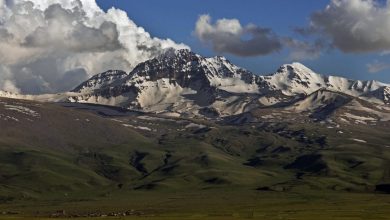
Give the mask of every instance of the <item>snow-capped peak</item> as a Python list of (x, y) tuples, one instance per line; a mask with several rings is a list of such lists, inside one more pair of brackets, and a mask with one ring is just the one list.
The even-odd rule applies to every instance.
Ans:
[(303, 64), (298, 62), (294, 62), (290, 64), (286, 64), (282, 66), (287, 66), (291, 67), (296, 70), (302, 72), (310, 73), (314, 73), (315, 72)]
[[(173, 81), (182, 87), (189, 87), (193, 89), (211, 87), (212, 87), (231, 92), (240, 92), (244, 91), (249, 92), (258, 92), (258, 87), (254, 83), (256, 78), (254, 74), (233, 64), (224, 57), (218, 56), (209, 58), (203, 57), (188, 50), (182, 49), (184, 50), (167, 50), (164, 54), (153, 59), (140, 64), (131, 72), (129, 78), (128, 76), (127, 84), (133, 84), (134, 81), (139, 81), (139, 79), (150, 81), (155, 81), (161, 79), (168, 79), (173, 82)], [(240, 88), (237, 88), (238, 84)]]
[(284, 64), (278, 69), (276, 73), (266, 76), (262, 76), (261, 79), (266, 85), (268, 87), (272, 90), (278, 90), (282, 91), (285, 95), (304, 94), (309, 94), (327, 86), (322, 75), (316, 73), (302, 64), (300, 63)]
[(296, 63), (282, 65), (277, 71), (274, 75), (283, 75), (289, 78), (290, 79), (294, 79), (306, 81), (311, 79), (315, 79), (322, 78), (320, 74), (315, 73), (314, 71), (300, 63), (294, 62)]
[(110, 84), (117, 80), (122, 79), (128, 75), (129, 74), (125, 72), (120, 70), (108, 70), (108, 71), (94, 75), (94, 76), (77, 87), (71, 92), (78, 92), (82, 93), (89, 92), (102, 88), (102, 87)]
[(266, 76), (261, 76), (260, 81), (265, 88), (269, 91), (273, 91), (277, 90), (288, 96), (293, 96), (299, 94), (310, 94), (320, 89), (327, 89), (333, 91), (340, 92), (354, 96), (360, 96), (372, 92), (384, 86), (389, 86), (389, 85), (375, 81), (369, 81), (351, 80), (343, 77), (335, 76), (325, 76), (317, 73), (300, 63), (284, 64), (273, 74)]
[(179, 49), (179, 50), (172, 48), (168, 48), (160, 55), (155, 58), (158, 60), (170, 59), (184, 57), (191, 55), (195, 55), (196, 54), (192, 52), (188, 49)]

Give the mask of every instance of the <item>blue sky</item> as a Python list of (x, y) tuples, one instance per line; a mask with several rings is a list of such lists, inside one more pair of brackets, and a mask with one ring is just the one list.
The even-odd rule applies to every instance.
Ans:
[[(302, 38), (292, 30), (296, 27), (307, 27), (310, 21), (310, 16), (316, 11), (321, 11), (329, 4), (329, 0), (296, 0), (292, 1), (280, 0), (214, 0), (210, 1), (190, 0), (148, 1), (122, 0), (98, 0), (97, 4), (105, 10), (115, 7), (126, 11), (130, 19), (147, 31), (153, 36), (161, 38), (170, 38), (175, 41), (184, 43), (190, 46), (193, 51), (206, 56), (212, 56), (218, 54), (198, 40), (194, 34), (195, 24), (201, 14), (209, 14), (214, 21), (223, 18), (238, 19), (243, 26), (251, 23), (262, 27), (271, 28), (277, 35), (285, 37)], [(389, 55), (381, 56), (379, 51), (366, 51), (362, 53), (346, 53), (336, 48), (331, 49), (324, 49), (318, 58), (310, 60), (298, 60), (318, 72), (325, 74), (341, 75), (350, 78), (368, 80), (374, 79), (390, 83), (390, 69), (386, 68), (375, 73), (368, 73), (367, 63), (387, 64)], [(281, 64), (290, 62), (288, 48), (281, 51), (262, 56), (242, 57), (226, 53), (222, 53), (234, 63), (259, 74), (273, 73)], [(314, 36), (308, 39), (313, 40)]]

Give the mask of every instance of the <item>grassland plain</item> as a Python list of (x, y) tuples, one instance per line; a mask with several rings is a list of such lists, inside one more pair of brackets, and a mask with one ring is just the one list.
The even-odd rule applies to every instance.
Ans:
[[(69, 216), (80, 216), (90, 213), (117, 213), (131, 209), (137, 210), (139, 214), (131, 216), (122, 216), (110, 217), (105, 215), (98, 217), (91, 217), (87, 219), (174, 219), (270, 219), (369, 219), (389, 219), (390, 213), (390, 197), (386, 195), (361, 193), (339, 193), (322, 191), (310, 192), (257, 192), (249, 190), (211, 190), (195, 192), (149, 192), (119, 193), (109, 198), (102, 198), (93, 200), (75, 201), (58, 201), (24, 202), (17, 204), (0, 206), (2, 210), (6, 209), (21, 212), (15, 216), (1, 216), (1, 219), (48, 219), (47, 215), (53, 213), (57, 210), (65, 209)], [(62, 217), (66, 219), (78, 219), (67, 217)]]
[[(80, 105), (76, 107), (19, 100), (3, 99), (0, 104), (0, 213), (0, 219), (45, 219), (58, 214), (58, 210), (65, 211), (58, 216), (64, 218), (99, 215), (98, 219), (110, 218), (119, 219), (390, 219), (390, 198), (389, 194), (390, 174), (390, 144), (389, 128), (386, 124), (374, 127), (362, 124), (341, 124), (337, 128), (326, 124), (301, 121), (264, 122), (235, 125), (229, 123), (180, 118), (170, 118), (100, 106)], [(122, 214), (128, 212), (129, 216), (108, 216)]]

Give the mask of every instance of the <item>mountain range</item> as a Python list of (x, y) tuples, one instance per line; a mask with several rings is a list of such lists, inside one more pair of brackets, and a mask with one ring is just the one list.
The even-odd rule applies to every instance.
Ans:
[(219, 56), (210, 58), (206, 58), (187, 50), (169, 50), (165, 54), (140, 64), (135, 69), (129, 73), (117, 70), (108, 71), (94, 76), (71, 91), (75, 93), (66, 99), (71, 102), (90, 103), (119, 106), (130, 109), (137, 109), (143, 111), (181, 115), (226, 116), (240, 114), (261, 107), (277, 106), (290, 104), (320, 90), (327, 90), (341, 93), (379, 104), (388, 104), (390, 95), (390, 85), (375, 81), (355, 81), (340, 77), (321, 75), (299, 63), (295, 63), (283, 65), (274, 73), (266, 76), (258, 76), (247, 70), (236, 66), (225, 58)]
[(176, 50), (172, 49), (155, 58), (139, 64), (130, 73), (120, 70), (110, 70), (96, 75), (84, 82), (68, 93), (49, 95), (19, 95), (6, 92), (0, 92), (0, 96), (45, 101), (86, 103), (115, 106), (128, 109), (161, 114), (178, 117), (221, 118), (250, 112), (257, 109), (272, 108), (284, 108), (298, 111), (313, 110), (313, 105), (331, 108), (328, 104), (338, 105), (332, 102), (342, 99), (355, 99), (361, 102), (370, 103), (374, 106), (387, 106), (390, 102), (390, 85), (376, 81), (368, 81), (352, 80), (336, 76), (327, 76), (316, 73), (302, 64), (296, 63), (282, 65), (276, 72), (265, 76), (257, 75), (233, 64), (225, 58), (220, 56), (210, 58), (206, 58), (187, 50)]

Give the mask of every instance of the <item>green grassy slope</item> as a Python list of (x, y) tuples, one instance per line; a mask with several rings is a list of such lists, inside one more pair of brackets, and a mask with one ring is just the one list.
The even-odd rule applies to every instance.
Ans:
[[(385, 206), (388, 201), (386, 196), (373, 194), (387, 192), (390, 181), (390, 155), (388, 127), (374, 128), (363, 125), (344, 126), (332, 128), (320, 123), (263, 122), (235, 126), (207, 121), (184, 119), (158, 118), (153, 115), (127, 114), (109, 116), (91, 107), (87, 110), (19, 100), (1, 99), (0, 107), (0, 210), (16, 210), (35, 215), (37, 210), (46, 213), (58, 209), (81, 211), (101, 209), (106, 206), (108, 211), (117, 209), (122, 210), (132, 207), (152, 213), (179, 213), (207, 216), (212, 215), (214, 211), (238, 217), (242, 213), (260, 212), (266, 215), (277, 212), (271, 204), (282, 204), (279, 214), (284, 215), (291, 209), (295, 216), (310, 214), (310, 210), (302, 207), (313, 201), (320, 206), (324, 203), (332, 213), (338, 206), (337, 200), (330, 199), (337, 195), (339, 199), (360, 198), (365, 199), (380, 198), (379, 206)], [(15, 110), (9, 106), (22, 106), (36, 112), (35, 116)], [(365, 204), (360, 200), (353, 207), (359, 207)], [(231, 213), (224, 209), (225, 205), (231, 208)]]

